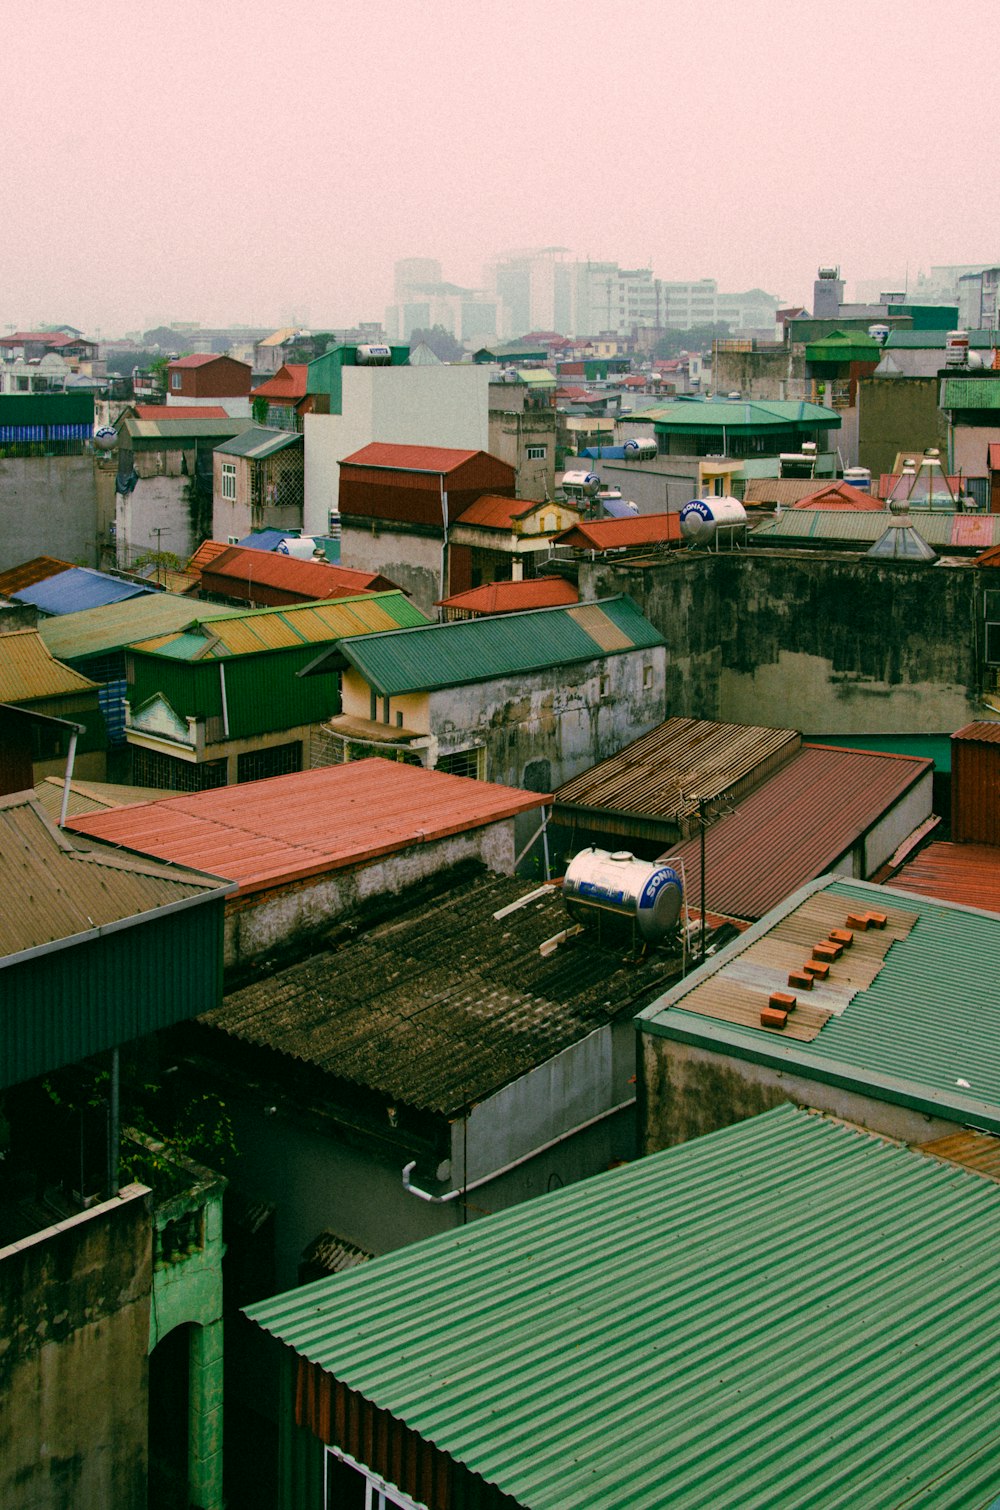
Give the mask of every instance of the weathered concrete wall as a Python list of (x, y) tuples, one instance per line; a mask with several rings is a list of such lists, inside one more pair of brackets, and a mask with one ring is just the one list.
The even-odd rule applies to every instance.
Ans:
[(722, 396), (737, 391), (741, 398), (762, 401), (805, 398), (805, 346), (798, 342), (779, 351), (751, 352), (729, 351), (720, 347), (715, 350), (713, 380), (716, 392)]
[(342, 515), (341, 564), (350, 569), (381, 573), (411, 596), (414, 603), (432, 620), (438, 619), (438, 611), (434, 606), (436, 600), (446, 595), (441, 589), (442, 541), (440, 536), (422, 535), (411, 527), (401, 531), (382, 521), (363, 521)]
[(514, 872), (514, 827), (511, 819), (443, 839), (413, 846), (364, 866), (336, 871), (303, 882), (233, 900), (227, 909), (225, 927), (225, 965), (244, 963), (311, 931), (325, 929), (373, 896), (394, 895), (430, 875), (470, 858), (481, 860), (490, 870), (511, 876)]
[(209, 532), (211, 524), (211, 511), (209, 507), (206, 524), (202, 511), (191, 501), (192, 477), (184, 475), (153, 475), (141, 477), (131, 495), (117, 498), (116, 530), (118, 563), (123, 568), (129, 566), (136, 556), (148, 551), (171, 552), (186, 561)]
[(640, 1056), (640, 1152), (647, 1153), (683, 1142), (740, 1121), (786, 1102), (825, 1111), (909, 1144), (919, 1144), (955, 1131), (955, 1124), (855, 1091), (835, 1087), (822, 1081), (642, 1032)]
[(882, 472), (891, 472), (898, 451), (919, 453), (926, 447), (937, 446), (945, 456), (947, 444), (947, 422), (938, 405), (938, 377), (907, 378), (903, 376), (862, 378), (858, 390), (858, 464), (871, 469), (874, 482)]
[(656, 566), (640, 567), (580, 562), (579, 583), (583, 600), (626, 590), (667, 641), (666, 714), (798, 728), (807, 735), (939, 732), (955, 730), (976, 716), (977, 689), (975, 572), (810, 553), (747, 551), (716, 555), (678, 551)]
[(664, 719), (665, 653), (662, 646), (640, 651), (629, 651), (545, 672), (444, 689), (431, 694), (431, 727), (439, 742), (439, 757), (482, 741), (486, 750), (486, 779), (545, 793), (618, 750)]
[(145, 1510), (147, 1499), (147, 1357), (152, 1269), (152, 1227), (145, 1187), (129, 1186), (116, 1198), (0, 1253), (0, 1502), (6, 1510)]
[(96, 566), (99, 523), (94, 461), (91, 455), (22, 458), (0, 456), (0, 569), (6, 569), (39, 555), (48, 555), (86, 566)]

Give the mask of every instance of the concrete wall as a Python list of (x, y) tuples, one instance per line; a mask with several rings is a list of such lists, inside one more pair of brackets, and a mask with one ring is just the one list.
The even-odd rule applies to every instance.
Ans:
[[(894, 376), (863, 378), (858, 387), (858, 464), (871, 469), (874, 484), (882, 472), (891, 472), (898, 451), (921, 453), (925, 447), (937, 446), (945, 456), (947, 447), (947, 422), (938, 405), (938, 380), (936, 376), (919, 378)], [(981, 474), (985, 469), (984, 465), (976, 470)]]
[(152, 1228), (145, 1186), (124, 1187), (120, 1196), (0, 1252), (0, 1499), (5, 1510), (111, 1510), (145, 1510), (147, 1502), (147, 1367), (152, 1269)]
[[(488, 451), (514, 468), (516, 496), (523, 499), (553, 498), (555, 489), (556, 411), (554, 407), (520, 410), (503, 404), (504, 387), (496, 384), (491, 391)], [(545, 447), (545, 456), (540, 459), (528, 459), (528, 447)]]
[(420, 534), (418, 526), (393, 527), (391, 523), (363, 521), (348, 516), (342, 519), (341, 564), (350, 569), (380, 573), (408, 593), (416, 605), (434, 621), (439, 613), (433, 604), (448, 591), (442, 591), (442, 534)]
[[(343, 368), (342, 414), (304, 416), (305, 477), (304, 534), (327, 534), (328, 512), (339, 507), (339, 461), (372, 441), (488, 450), (488, 368), (471, 365), (455, 366), (442, 365), (434, 367)], [(344, 565), (354, 565), (344, 556)]]
[(31, 457), (0, 457), (0, 569), (4, 570), (42, 554), (89, 566), (98, 564), (99, 515), (93, 456), (87, 454), (80, 456)]
[(838, 1088), (821, 1081), (688, 1044), (678, 1043), (649, 1032), (641, 1032), (639, 1133), (641, 1152), (647, 1153), (694, 1138), (788, 1102), (823, 1110), (909, 1144), (920, 1144), (956, 1131), (956, 1125), (856, 1091)]
[[(131, 494), (117, 497), (116, 524), (117, 556), (119, 566), (126, 567), (139, 555), (148, 551), (171, 552), (186, 562), (205, 536), (200, 512), (189, 498), (194, 476), (182, 475), (179, 468), (175, 474), (142, 476)], [(139, 471), (144, 457), (136, 456), (136, 466)]]
[(987, 463), (988, 445), (1000, 442), (1000, 425), (984, 426), (954, 425), (950, 430), (949, 472), (962, 473), (963, 477), (982, 477), (990, 475)]
[(323, 930), (373, 896), (399, 893), (417, 881), (469, 858), (479, 859), (492, 871), (513, 875), (515, 857), (513, 820), (506, 820), (442, 839), (412, 846), (366, 865), (333, 871), (319, 877), (235, 899), (228, 903), (225, 926), (225, 965), (243, 963), (313, 931)]
[(977, 716), (976, 593), (975, 572), (807, 553), (749, 550), (717, 555), (681, 550), (650, 568), (579, 563), (580, 598), (587, 600), (627, 591), (667, 640), (666, 714), (802, 729), (806, 735), (942, 732), (957, 729)]
[(439, 743), (437, 757), (479, 743), (486, 745), (486, 780), (546, 792), (617, 751), (666, 717), (664, 692), (666, 656), (662, 646), (646, 650), (624, 652), (546, 671), (434, 691), (430, 697), (432, 731)]

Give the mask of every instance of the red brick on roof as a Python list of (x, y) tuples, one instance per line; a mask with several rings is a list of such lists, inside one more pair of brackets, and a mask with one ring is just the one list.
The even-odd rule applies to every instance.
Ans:
[(446, 475), (482, 453), (474, 450), (396, 444), (375, 442), (342, 459), (340, 466), (361, 466), (420, 472)]
[(625, 518), (581, 522), (556, 536), (555, 543), (580, 549), (601, 551), (681, 541), (678, 513), (658, 513)]
[(364, 592), (377, 592), (396, 588), (396, 584), (378, 573), (346, 568), (324, 562), (303, 560), (279, 553), (244, 547), (229, 547), (201, 567), (202, 590), (221, 596), (232, 596), (270, 606), (336, 598)]
[(579, 602), (579, 597), (576, 585), (560, 577), (552, 576), (519, 581), (507, 581), (484, 585), (441, 600), (438, 606), (480, 615), (559, 606)]
[(379, 857), (495, 823), (550, 802), (552, 797), (375, 758), (194, 794), (181, 794), (154, 802), (72, 818), (68, 826), (97, 839), (155, 858), (181, 858), (192, 868), (237, 882), (241, 895), (364, 863)]

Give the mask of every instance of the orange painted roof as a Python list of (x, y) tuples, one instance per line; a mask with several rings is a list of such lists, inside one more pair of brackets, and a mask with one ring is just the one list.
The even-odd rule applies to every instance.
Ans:
[(581, 522), (555, 537), (556, 543), (573, 546), (580, 549), (604, 551), (644, 545), (652, 545), (681, 540), (679, 515), (675, 513), (660, 513), (613, 519)]
[(352, 465), (422, 472), (436, 474), (447, 474), (482, 453), (472, 450), (375, 442), (369, 444), (341, 460), (340, 466)]
[(789, 508), (813, 510), (883, 512), (883, 504), (881, 500), (842, 481), (825, 485), (813, 492), (789, 504)]
[(971, 843), (955, 843), (940, 841), (928, 845), (889, 882), (891, 886), (939, 899), (995, 912), (1000, 911), (1000, 847)]
[(454, 522), (460, 524), (511, 531), (515, 522), (544, 507), (544, 502), (509, 498), (491, 494), (484, 494), (468, 507)]
[(188, 566), (196, 570), (201, 570), (219, 555), (232, 548), (225, 543), (213, 540), (205, 539), (190, 559)]
[(490, 614), (558, 606), (579, 602), (578, 591), (574, 584), (560, 577), (552, 576), (520, 581), (505, 581), (481, 586), (438, 601), (438, 605), (450, 609), (458, 609), (477, 614)]
[(289, 592), (307, 601), (326, 599), (369, 591), (391, 590), (397, 585), (378, 573), (346, 568), (324, 562), (303, 560), (282, 554), (246, 547), (230, 547), (201, 567), (205, 590), (223, 590), (220, 584), (204, 582), (204, 578), (221, 578), (243, 588), (253, 584)]
[(307, 391), (307, 382), (308, 364), (284, 364), (271, 378), (252, 390), (251, 397), (261, 397), (275, 399), (279, 398), (291, 400), (305, 398)]
[(481, 827), (548, 803), (551, 797), (375, 758), (193, 794), (180, 794), (153, 802), (74, 818), (68, 826), (92, 837), (152, 857), (182, 861), (188, 867), (237, 882), (243, 894), (364, 863), (407, 848)]
[(169, 405), (138, 404), (134, 406), (137, 419), (158, 421), (167, 420), (222, 419), (228, 420), (229, 416), (224, 408), (219, 406)]

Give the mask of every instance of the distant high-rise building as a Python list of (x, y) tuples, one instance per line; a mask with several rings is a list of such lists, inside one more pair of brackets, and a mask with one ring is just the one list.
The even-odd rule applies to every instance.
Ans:
[(500, 333), (499, 302), (495, 296), (481, 289), (470, 289), (442, 281), (441, 262), (426, 258), (410, 258), (395, 262), (395, 302), (386, 309), (385, 326), (389, 340), (409, 341), (414, 330), (425, 330), (440, 326), (457, 340), (482, 343), (495, 340)]
[(576, 263), (576, 335), (581, 336), (596, 335), (606, 332), (627, 336), (635, 327), (652, 327), (658, 324), (657, 288), (651, 269), (623, 269), (615, 262), (587, 262)]
[(440, 284), (442, 280), (442, 266), (439, 260), (429, 258), (415, 257), (397, 260), (394, 266), (394, 295), (397, 302), (405, 301), (409, 291), (413, 286)]
[(505, 333), (515, 338), (533, 331), (554, 331), (567, 335), (573, 331), (574, 312), (573, 264), (564, 260), (568, 249), (559, 246), (515, 251), (500, 256), (486, 270), (484, 279), (503, 303), (505, 315)]

